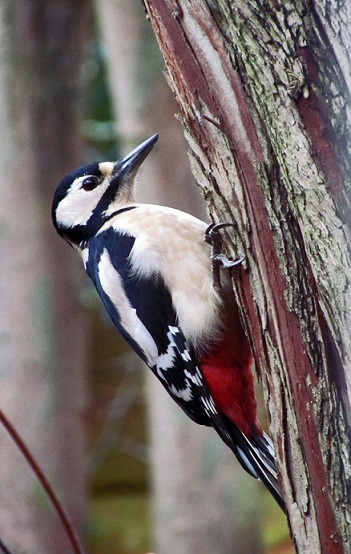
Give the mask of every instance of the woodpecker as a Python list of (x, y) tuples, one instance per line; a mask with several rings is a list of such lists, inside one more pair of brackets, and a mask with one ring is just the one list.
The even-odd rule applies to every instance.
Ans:
[(216, 261), (226, 266), (223, 255), (218, 255), (217, 226), (207, 224), (188, 214), (168, 207), (137, 203), (134, 198), (135, 178), (139, 168), (157, 141), (159, 135), (153, 135), (120, 161), (93, 163), (75, 170), (63, 179), (55, 192), (52, 209), (53, 223), (59, 234), (80, 253), (85, 267), (112, 321), (121, 334), (153, 372), (173, 399), (192, 420), (199, 424), (213, 427), (222, 439), (231, 449), (247, 472), (264, 483), (281, 508), (285, 509), (276, 469), (274, 449), (271, 441), (263, 431), (257, 419), (251, 350), (240, 320), (239, 311), (234, 299), (228, 270), (223, 269), (219, 279), (212, 267), (217, 266), (211, 258), (211, 248), (217, 248)]

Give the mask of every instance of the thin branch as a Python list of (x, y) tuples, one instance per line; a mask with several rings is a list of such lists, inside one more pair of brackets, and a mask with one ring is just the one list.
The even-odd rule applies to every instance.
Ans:
[[(0, 420), (3, 425), (11, 436), (39, 480), (50, 499), (57, 513), (68, 536), (74, 552), (77, 554), (85, 554), (71, 520), (69, 516), (56, 495), (48, 480), (28, 448), (13, 426), (0, 409)], [(4, 549), (4, 545), (0, 541), (0, 545), (6, 554), (11, 554), (11, 552)]]

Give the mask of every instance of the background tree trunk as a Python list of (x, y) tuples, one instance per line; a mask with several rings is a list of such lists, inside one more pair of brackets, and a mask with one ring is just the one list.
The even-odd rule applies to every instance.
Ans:
[[(195, 425), (181, 412), (151, 374), (147, 380), (151, 445), (152, 514), (155, 550), (159, 554), (231, 554), (234, 550), (243, 554), (261, 551), (257, 512), (259, 489), (256, 483), (242, 471), (230, 452), (212, 431)], [(124, 153), (155, 132), (160, 132), (160, 140), (155, 151), (141, 171), (138, 187), (138, 201), (169, 205), (195, 214), (206, 219), (204, 204), (195, 188), (184, 146), (180, 123), (173, 117), (176, 106), (162, 75), (163, 65), (146, 22), (142, 23), (143, 14), (138, 0), (97, 0), (96, 5), (103, 38), (105, 42), (112, 96), (115, 108), (117, 129), (122, 138), (122, 146)], [(244, 498), (241, 513), (236, 510), (239, 497)]]
[(232, 255), (246, 253), (247, 261), (234, 277), (235, 288), (252, 346), (258, 370), (262, 377), (272, 421), (271, 430), (275, 441), (292, 534), (298, 552), (346, 553), (351, 551), (350, 510), (350, 396), (350, 282), (351, 278), (350, 233), (350, 49), (351, 6), (349, 0), (338, 6), (329, 1), (274, 2), (241, 0), (197, 3), (191, 0), (146, 0), (145, 4), (167, 65), (170, 84), (176, 96), (189, 147), (193, 169), (215, 220), (235, 221), (236, 227), (234, 244), (230, 248)]
[[(79, 262), (74, 255), (56, 235), (51, 223), (50, 210), (53, 191), (64, 174), (82, 162), (82, 147), (79, 130), (81, 94), (80, 68), (87, 18), (88, 2), (73, 0), (39, 1), (29, 2), (4, 0), (0, 7), (0, 117), (1, 123), (0, 146), (1, 187), (0, 221), (1, 234), (0, 311), (0, 405), (37, 458), (80, 532), (85, 522), (85, 476), (82, 470), (85, 444), (83, 425), (83, 410), (85, 406), (85, 365), (86, 324), (78, 299), (79, 283), (76, 271)], [(0, 428), (0, 533), (2, 538), (14, 551), (59, 554), (69, 551), (68, 540), (31, 470), (4, 429)]]

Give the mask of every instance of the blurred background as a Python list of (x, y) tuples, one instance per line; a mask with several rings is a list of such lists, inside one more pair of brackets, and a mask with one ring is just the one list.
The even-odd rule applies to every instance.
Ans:
[[(65, 173), (90, 161), (115, 160), (155, 132), (160, 134), (159, 142), (141, 170), (137, 200), (174, 206), (206, 219), (205, 206), (191, 174), (177, 109), (165, 78), (163, 62), (140, 0), (1, 0), (0, 11), (0, 406), (32, 451), (70, 515), (89, 554), (234, 554), (292, 553), (285, 519), (267, 492), (243, 471), (230, 451), (211, 430), (194, 425), (168, 397), (159, 383), (131, 352), (110, 323), (76, 253), (54, 233), (50, 212), (53, 192)], [(44, 492), (4, 428), (0, 427), (0, 538), (18, 554), (71, 553), (70, 545)], [(260, 421), (266, 421), (263, 407)]]

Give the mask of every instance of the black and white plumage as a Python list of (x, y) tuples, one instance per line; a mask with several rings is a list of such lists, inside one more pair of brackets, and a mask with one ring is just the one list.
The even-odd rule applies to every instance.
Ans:
[(52, 210), (53, 222), (59, 234), (80, 252), (87, 272), (92, 280), (112, 321), (126, 340), (151, 369), (174, 400), (192, 420), (203, 425), (212, 426), (233, 451), (245, 469), (255, 477), (263, 481), (283, 509), (284, 505), (276, 473), (273, 448), (270, 440), (262, 431), (257, 419), (251, 369), (251, 354), (236, 308), (232, 306), (232, 295), (226, 292), (226, 285), (220, 290), (212, 279), (211, 248), (203, 239), (208, 225), (192, 216), (171, 208), (136, 203), (134, 199), (134, 177), (139, 167), (154, 145), (158, 137), (154, 135), (117, 163), (104, 162), (91, 164), (78, 169), (64, 178), (55, 194)]

